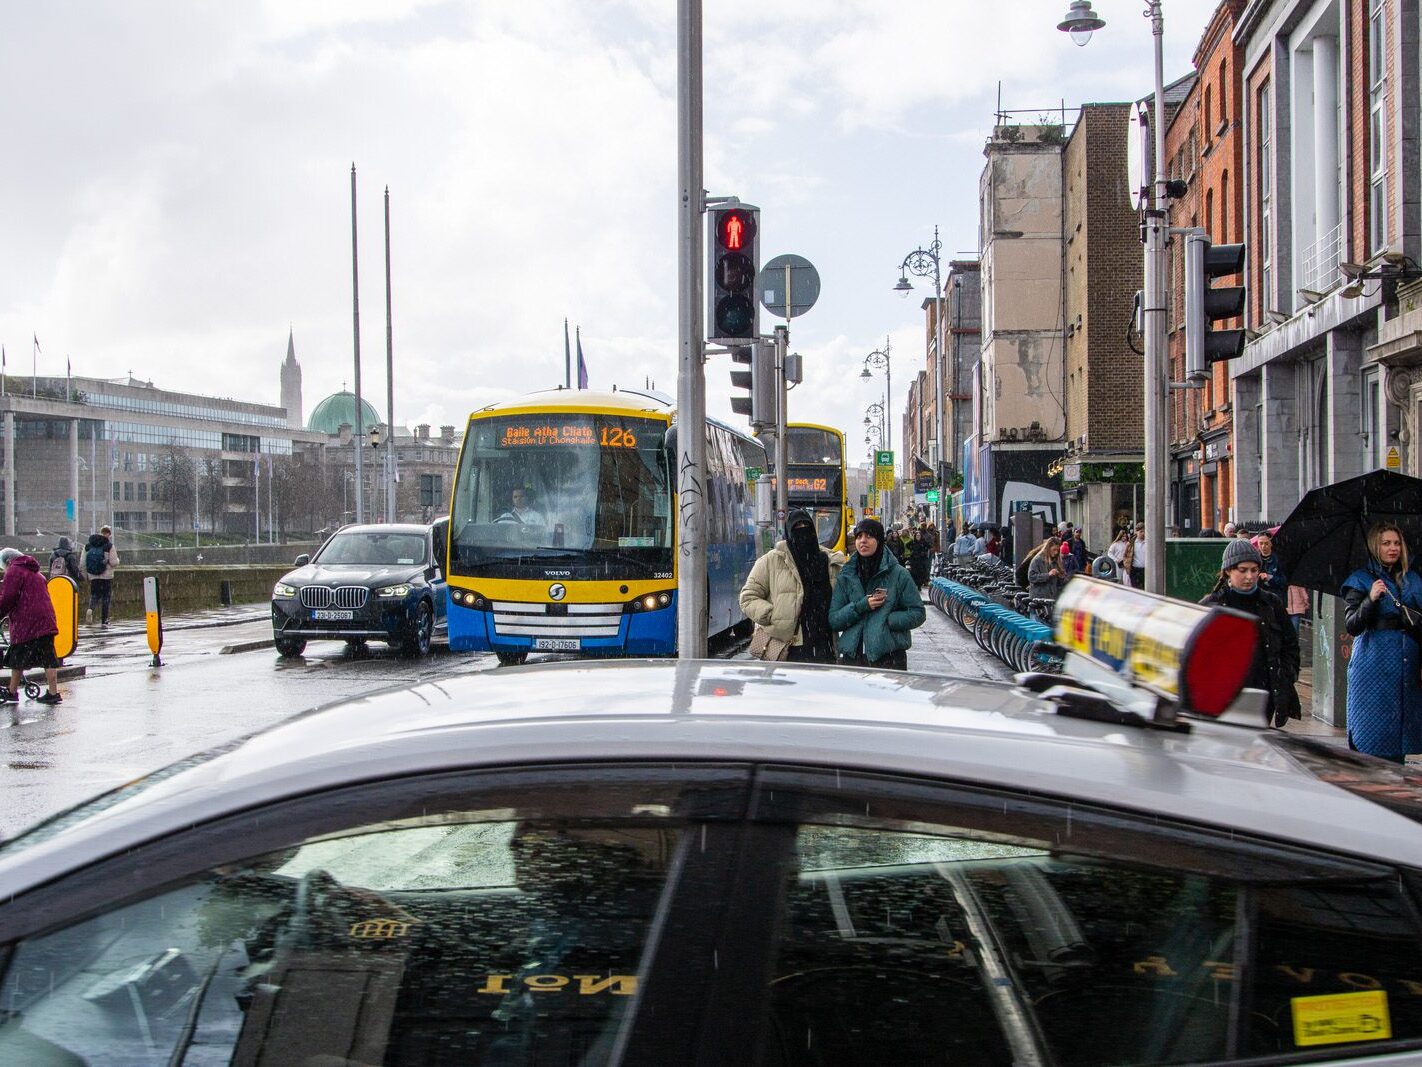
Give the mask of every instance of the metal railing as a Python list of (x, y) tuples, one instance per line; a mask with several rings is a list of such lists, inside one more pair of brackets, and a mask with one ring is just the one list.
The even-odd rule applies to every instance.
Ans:
[(1302, 288), (1324, 293), (1338, 281), (1343, 239), (1343, 226), (1341, 222), (1326, 233), (1308, 249), (1303, 258)]

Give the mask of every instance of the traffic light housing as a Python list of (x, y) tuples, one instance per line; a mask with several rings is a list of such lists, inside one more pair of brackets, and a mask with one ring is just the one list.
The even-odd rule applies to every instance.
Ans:
[(776, 426), (776, 379), (773, 341), (758, 341), (753, 345), (733, 346), (730, 351), (733, 362), (747, 366), (747, 370), (731, 369), (731, 382), (733, 389), (745, 391), (745, 395), (731, 395), (731, 407), (736, 414), (748, 416), (752, 426), (758, 428)]
[(1207, 378), (1211, 364), (1241, 355), (1245, 341), (1245, 331), (1241, 329), (1220, 330), (1213, 327), (1213, 323), (1237, 317), (1243, 313), (1246, 296), (1245, 286), (1212, 286), (1210, 280), (1243, 273), (1246, 247), (1242, 244), (1214, 244), (1203, 233), (1186, 234), (1184, 252), (1185, 276), (1186, 378), (1191, 379)]
[(711, 231), (708, 247), (707, 291), (708, 295), (708, 340), (714, 344), (732, 346), (752, 344), (758, 336), (758, 302), (754, 293), (759, 263), (759, 209), (743, 203), (714, 208), (710, 211)]

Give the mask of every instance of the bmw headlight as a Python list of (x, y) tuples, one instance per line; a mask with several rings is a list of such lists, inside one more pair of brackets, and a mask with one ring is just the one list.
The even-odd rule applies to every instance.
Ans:
[(296, 596), (298, 591), (296, 587), (278, 581), (274, 586), (272, 594), (274, 598), (290, 598)]
[(410, 584), (399, 584), (376, 589), (376, 597), (401, 598), (408, 594), (411, 588)]

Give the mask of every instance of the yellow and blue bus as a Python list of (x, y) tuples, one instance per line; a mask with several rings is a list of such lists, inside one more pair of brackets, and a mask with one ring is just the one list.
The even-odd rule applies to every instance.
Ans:
[(846, 551), (849, 522), (843, 434), (833, 427), (804, 423), (789, 423), (787, 427), (787, 499), (790, 509), (799, 508), (809, 511), (814, 517), (821, 544), (829, 550)]
[[(650, 391), (616, 390), (610, 392), (552, 390), (489, 406), (471, 414), (453, 486), (448, 556), (448, 630), (450, 647), (457, 651), (493, 651), (503, 663), (521, 663), (534, 650), (604, 656), (666, 656), (676, 652), (677, 524), (674, 404), (668, 396)], [(707, 419), (705, 492), (710, 635), (745, 624), (737, 596), (759, 552), (753, 497), (747, 482), (747, 467), (766, 467), (764, 446), (747, 435)]]

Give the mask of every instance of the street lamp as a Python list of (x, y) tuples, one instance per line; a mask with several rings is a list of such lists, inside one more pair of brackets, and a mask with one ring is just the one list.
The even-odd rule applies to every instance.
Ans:
[(1103, 28), (1105, 21), (1097, 17), (1092, 9), (1090, 0), (1072, 0), (1067, 14), (1064, 20), (1058, 24), (1058, 29), (1069, 34), (1073, 43), (1079, 47), (1085, 46), (1090, 40), (1095, 30)]
[[(1151, 20), (1154, 46), (1154, 101), (1151, 121), (1153, 140), (1152, 176), (1148, 195), (1143, 198), (1144, 232), (1144, 408), (1145, 465), (1146, 587), (1149, 592), (1164, 593), (1168, 426), (1165, 421), (1168, 397), (1165, 298), (1167, 221), (1165, 215), (1163, 33), (1162, 0), (1147, 0), (1143, 16)], [(1084, 0), (1072, 0), (1066, 19), (1057, 28), (1072, 35), (1075, 41), (1084, 44), (1082, 36), (1105, 26)]]
[(884, 406), (880, 403), (876, 402), (869, 405), (866, 410), (863, 422), (868, 431), (866, 435), (866, 440), (872, 440), (874, 435), (877, 435), (877, 439), (881, 448), (885, 447), (885, 436), (886, 414)]
[[(376, 457), (380, 458), (380, 448), (383, 436), (381, 427), (375, 424), (368, 432), (368, 439), (371, 446)], [(378, 490), (377, 488), (375, 500), (378, 501)], [(381, 480), (383, 484), (386, 480), (382, 477)], [(385, 487), (388, 494), (388, 483)]]
[[(938, 512), (941, 545), (947, 543), (947, 514), (946, 485), (942, 484), (941, 472), (950, 454), (956, 455), (960, 444), (956, 441), (957, 421), (954, 417), (954, 439), (950, 453), (948, 433), (946, 373), (947, 363), (944, 338), (944, 305), (941, 268), (941, 243), (936, 225), (933, 240), (927, 248), (918, 247), (907, 255), (901, 263), (901, 276), (893, 290), (905, 295), (913, 289), (909, 274), (925, 278), (932, 276), (935, 296), (936, 394), (937, 453), (940, 497)], [(952, 393), (958, 392), (956, 363), (953, 369), (954, 379)]]
[(866, 381), (873, 377), (873, 372), (882, 368), (884, 375), (884, 404), (872, 404), (880, 410), (879, 437), (879, 447), (887, 451), (893, 452), (893, 425), (889, 420), (889, 414), (893, 409), (893, 365), (889, 359), (889, 339), (884, 337), (884, 349), (875, 349), (865, 357), (865, 366), (859, 372), (859, 377)]

